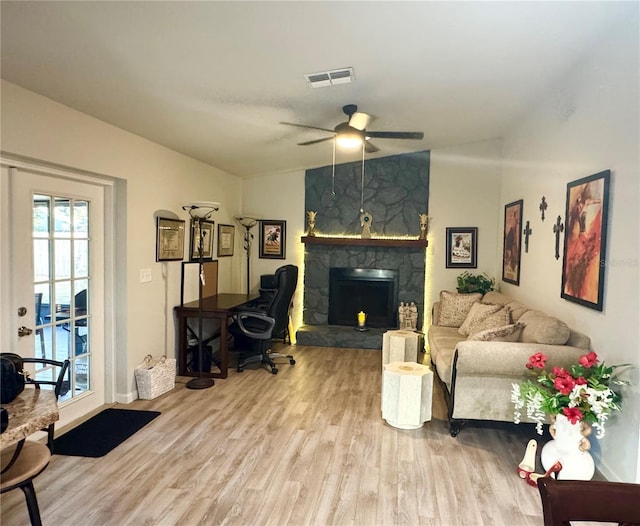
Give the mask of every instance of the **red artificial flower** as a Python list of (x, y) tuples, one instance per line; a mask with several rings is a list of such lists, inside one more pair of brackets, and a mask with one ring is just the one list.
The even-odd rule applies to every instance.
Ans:
[(590, 368), (596, 364), (597, 364), (598, 360), (597, 355), (595, 352), (589, 352), (588, 354), (584, 355), (579, 358), (579, 363), (586, 368)]
[(575, 424), (583, 419), (583, 414), (580, 409), (573, 407), (575, 408), (563, 408), (563, 413), (565, 417), (569, 420), (571, 424)]
[(586, 385), (587, 383), (586, 379), (582, 376), (581, 376), (575, 380), (575, 383), (578, 385)]
[(564, 368), (558, 367), (554, 367), (553, 370), (553, 374), (558, 378), (564, 378), (570, 376), (570, 375)]
[(557, 377), (554, 381), (554, 388), (564, 395), (568, 395), (574, 388), (576, 383), (574, 379), (569, 375), (562, 377)]
[(542, 369), (545, 367), (545, 363), (547, 359), (547, 356), (540, 352), (530, 356), (529, 361), (525, 366), (529, 369), (537, 368)]

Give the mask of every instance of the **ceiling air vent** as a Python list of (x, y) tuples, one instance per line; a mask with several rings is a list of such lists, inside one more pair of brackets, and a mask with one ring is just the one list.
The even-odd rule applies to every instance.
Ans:
[(349, 67), (335, 70), (310, 74), (306, 74), (305, 78), (310, 87), (316, 88), (348, 83), (352, 82), (355, 78), (353, 68)]

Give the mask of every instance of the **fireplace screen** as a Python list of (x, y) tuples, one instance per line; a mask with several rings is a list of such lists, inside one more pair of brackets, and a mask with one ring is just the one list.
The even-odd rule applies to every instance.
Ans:
[(382, 269), (340, 268), (330, 268), (328, 325), (357, 326), (357, 313), (364, 311), (367, 315), (366, 326), (374, 328), (397, 328), (398, 324), (397, 314), (399, 279), (399, 271)]

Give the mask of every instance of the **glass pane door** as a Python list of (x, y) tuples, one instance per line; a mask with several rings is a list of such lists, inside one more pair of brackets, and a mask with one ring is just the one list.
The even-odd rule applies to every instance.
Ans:
[(61, 400), (71, 398), (91, 389), (89, 369), (91, 362), (91, 312), (90, 308), (91, 286), (89, 263), (90, 259), (89, 219), (90, 203), (85, 200), (53, 195), (35, 194), (33, 198), (33, 283), (36, 323), (35, 356), (57, 360), (69, 359), (71, 363), (71, 386), (66, 395)]

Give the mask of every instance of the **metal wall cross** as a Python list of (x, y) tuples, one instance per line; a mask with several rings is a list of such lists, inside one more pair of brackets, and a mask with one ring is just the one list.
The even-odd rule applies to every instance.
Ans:
[(539, 210), (541, 211), (541, 220), (544, 221), (545, 219), (545, 211), (547, 210), (548, 206), (546, 200), (544, 196), (542, 196), (541, 202), (539, 206)]
[(525, 252), (528, 253), (529, 243), (529, 236), (532, 235), (532, 230), (530, 227), (530, 222), (526, 221), (525, 227), (523, 231), (523, 233), (525, 237)]
[(555, 235), (555, 256), (556, 260), (560, 258), (559, 249), (559, 243), (560, 235), (564, 230), (564, 226), (561, 221), (561, 216), (558, 216), (555, 224), (553, 227), (553, 231)]

